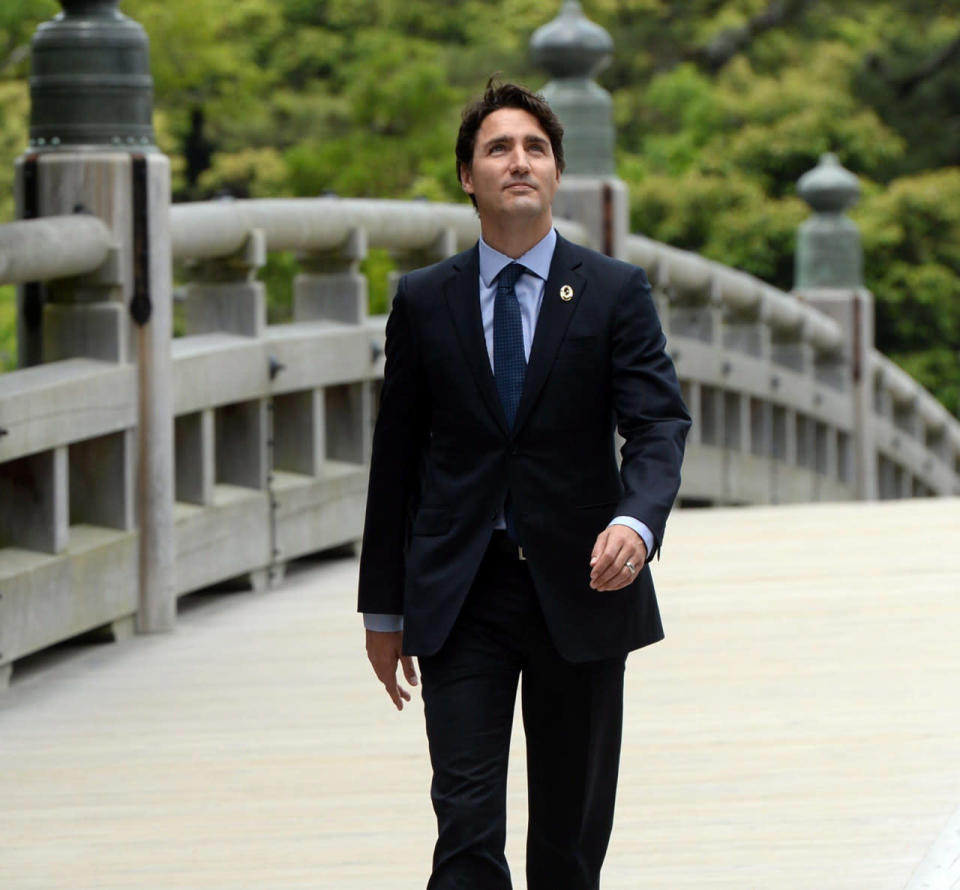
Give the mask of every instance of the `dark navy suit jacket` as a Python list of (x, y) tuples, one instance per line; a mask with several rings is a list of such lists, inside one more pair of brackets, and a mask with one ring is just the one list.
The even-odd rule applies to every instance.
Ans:
[[(404, 653), (433, 655), (444, 643), (473, 581), (508, 490), (531, 576), (553, 641), (563, 656), (573, 662), (613, 657), (663, 638), (663, 633), (648, 563), (629, 586), (610, 593), (589, 588), (589, 561), (596, 537), (617, 514), (635, 516), (652, 530), (659, 551), (667, 517), (678, 490), (685, 437), (690, 424), (644, 271), (558, 237), (531, 349), (522, 397), (513, 429), (507, 429), (481, 329), (477, 247), (401, 278), (387, 325), (385, 374), (374, 440), (360, 571), (359, 612), (404, 614)], [(615, 429), (625, 440), (619, 469), (615, 451)]]

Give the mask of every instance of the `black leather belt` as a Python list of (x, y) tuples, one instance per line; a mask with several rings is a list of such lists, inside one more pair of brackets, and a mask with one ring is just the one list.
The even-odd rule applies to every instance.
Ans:
[(487, 551), (510, 556), (520, 561), (526, 561), (523, 548), (510, 538), (505, 530), (501, 529), (495, 529), (492, 534), (490, 542), (488, 546)]

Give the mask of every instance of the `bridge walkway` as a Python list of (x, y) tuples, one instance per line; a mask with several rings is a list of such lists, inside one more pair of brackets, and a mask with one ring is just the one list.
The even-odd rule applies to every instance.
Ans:
[[(960, 501), (940, 500), (677, 512), (656, 570), (668, 639), (629, 658), (622, 788), (603, 890), (761, 888), (901, 890), (960, 802)], [(202, 594), (182, 601), (178, 630), (172, 635), (132, 638), (114, 645), (62, 648), (26, 664), (0, 702), (0, 886), (14, 890), (189, 890), (193, 888), (404, 890), (424, 887), (433, 827), (427, 793), (429, 778), (419, 702), (396, 714), (368, 671), (353, 605), (356, 561), (343, 558), (296, 565), (281, 587), (267, 593)], [(509, 854), (521, 890), (524, 808), (522, 739), (516, 732), (511, 776)]]

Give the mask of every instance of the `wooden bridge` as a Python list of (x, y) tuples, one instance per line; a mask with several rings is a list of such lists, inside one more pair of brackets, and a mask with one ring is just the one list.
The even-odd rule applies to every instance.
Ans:
[[(936, 841), (960, 802), (960, 553), (956, 547), (960, 502), (948, 498), (896, 502), (681, 510), (673, 517), (657, 574), (668, 639), (628, 659), (627, 720), (617, 820), (603, 889), (891, 890), (956, 887), (960, 857), (956, 830)], [(0, 704), (0, 886), (17, 890), (169, 890), (173, 888), (411, 890), (425, 885), (433, 833), (428, 765), (418, 696), (402, 714), (394, 711), (366, 665), (354, 602), (357, 562), (348, 556), (295, 564), (282, 585), (268, 592), (199, 594), (183, 598), (174, 634), (135, 636), (113, 646), (72, 644), (26, 660)], [(525, 819), (522, 731), (518, 725), (513, 744), (508, 854), (521, 889)]]
[[(0, 379), (0, 890), (242, 888), (410, 889), (423, 886), (433, 832), (423, 731), (416, 707), (396, 715), (366, 666), (354, 601), (356, 562), (315, 556), (360, 537), (372, 424), (383, 374), (384, 315), (371, 315), (363, 264), (373, 250), (390, 252), (393, 277), (472, 245), (479, 229), (470, 205), (339, 198), (222, 200), (170, 206), (170, 165), (154, 145), (147, 37), (109, 1), (63, 3), (65, 13), (36, 32), (30, 139), (15, 174), (18, 221), (0, 225), (0, 285), (17, 284), (18, 368)], [(613, 119), (600, 87), (584, 78), (576, 54), (596, 61), (596, 30), (567, 2), (560, 23), (535, 34), (554, 78), (545, 89), (566, 127), (569, 163), (554, 208), (560, 234), (646, 268), (693, 421), (680, 503), (657, 574), (669, 639), (628, 661), (628, 711), (619, 814), (603, 888), (912, 888), (960, 887), (960, 741), (960, 421), (873, 346), (873, 299), (863, 285), (860, 236), (842, 212), (856, 196), (856, 179), (827, 156), (799, 189), (815, 213), (799, 230), (797, 287), (787, 294), (749, 275), (630, 232), (628, 187), (613, 175)], [(257, 278), (271, 252), (293, 255), (292, 320), (268, 325), (266, 285)], [(510, 860), (522, 875), (523, 753), (518, 733), (511, 784)], [(572, 21), (587, 43), (552, 52)], [(242, 576), (252, 591), (202, 592)], [(86, 110), (94, 106), (114, 116), (91, 127)], [(90, 645), (91, 632), (118, 645)]]
[[(33, 654), (90, 630), (162, 632), (175, 627), (178, 598), (242, 575), (261, 590), (293, 560), (355, 541), (360, 537), (373, 420), (382, 383), (385, 315), (370, 315), (369, 283), (361, 265), (377, 250), (391, 255), (390, 291), (404, 271), (443, 259), (475, 243), (480, 226), (471, 205), (329, 197), (202, 201), (171, 206), (170, 164), (154, 146), (147, 34), (116, 11), (117, 0), (75, 1), (34, 36), (30, 141), (14, 175), (18, 220), (0, 225), (0, 285), (16, 284), (18, 369), (0, 374), (0, 688)], [(872, 295), (864, 288), (859, 234), (843, 211), (857, 196), (856, 178), (827, 154), (798, 189), (815, 211), (798, 232), (796, 288), (789, 294), (739, 270), (630, 232), (629, 189), (613, 173), (613, 118), (600, 86), (586, 80), (575, 56), (595, 60), (597, 31), (575, 3), (565, 3), (559, 18), (533, 36), (554, 79), (543, 89), (565, 125), (569, 163), (553, 205), (560, 234), (646, 268), (691, 418), (680, 501), (685, 507), (960, 496), (960, 421), (874, 347)], [(272, 253), (293, 261), (291, 320), (267, 324), (267, 286), (258, 276)], [(117, 117), (91, 124), (83, 109), (101, 106)]]

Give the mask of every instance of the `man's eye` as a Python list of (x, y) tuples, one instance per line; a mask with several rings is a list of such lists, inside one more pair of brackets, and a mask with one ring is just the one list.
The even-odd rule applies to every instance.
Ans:
[(498, 144), (491, 147), (490, 152), (492, 154), (501, 153), (504, 149), (504, 145)]

